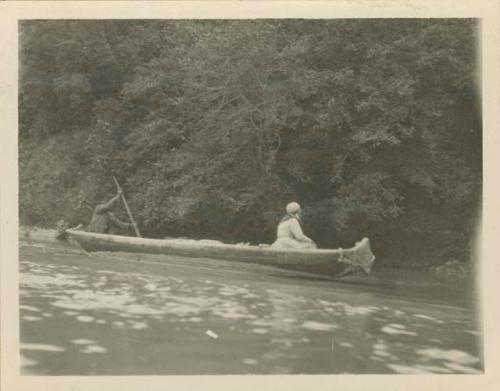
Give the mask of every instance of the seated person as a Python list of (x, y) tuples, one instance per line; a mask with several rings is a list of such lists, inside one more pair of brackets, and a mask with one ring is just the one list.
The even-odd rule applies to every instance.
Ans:
[(112, 227), (118, 227), (123, 229), (132, 228), (134, 224), (127, 223), (120, 220), (112, 213), (110, 211), (111, 208), (120, 197), (122, 193), (122, 189), (119, 189), (117, 194), (113, 198), (106, 202), (101, 203), (97, 205), (94, 211), (90, 222), (87, 228), (87, 232), (102, 233), (112, 233)]
[(277, 248), (302, 249), (312, 249), (317, 248), (316, 244), (311, 239), (304, 235), (301, 226), (301, 208), (299, 204), (293, 201), (286, 206), (286, 214), (278, 225), (277, 232), (277, 240), (273, 243), (272, 247)]

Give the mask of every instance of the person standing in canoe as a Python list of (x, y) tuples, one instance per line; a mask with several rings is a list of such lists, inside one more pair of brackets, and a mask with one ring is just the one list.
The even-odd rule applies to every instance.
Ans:
[(295, 202), (291, 202), (286, 207), (286, 213), (279, 224), (277, 230), (277, 240), (273, 243), (272, 247), (278, 248), (301, 249), (313, 249), (317, 247), (313, 240), (312, 240), (303, 233), (301, 226), (302, 221), (301, 218), (301, 208), (299, 204)]
[(106, 202), (101, 203), (95, 207), (90, 223), (87, 228), (87, 232), (100, 233), (111, 233), (112, 229), (116, 227), (118, 228), (127, 229), (135, 227), (132, 223), (127, 223), (120, 220), (113, 214), (110, 210), (117, 200), (119, 200), (123, 192), (119, 187), (118, 192), (113, 198)]

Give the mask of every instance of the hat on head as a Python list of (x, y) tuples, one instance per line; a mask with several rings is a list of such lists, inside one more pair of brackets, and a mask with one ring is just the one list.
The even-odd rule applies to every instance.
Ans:
[(295, 213), (299, 211), (300, 211), (301, 208), (299, 204), (295, 202), (290, 202), (286, 207), (286, 212), (289, 213)]

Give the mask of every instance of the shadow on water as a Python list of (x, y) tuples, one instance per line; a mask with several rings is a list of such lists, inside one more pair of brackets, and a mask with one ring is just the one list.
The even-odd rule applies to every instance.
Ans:
[(272, 268), (266, 271), (267, 275), (289, 280), (295, 280), (301, 283), (306, 283), (315, 281), (319, 283), (328, 283), (347, 290), (353, 290), (376, 293), (381, 296), (397, 297), (403, 299), (412, 301), (416, 300), (433, 304), (473, 307), (477, 304), (477, 296), (473, 284), (469, 282), (460, 284), (447, 282), (440, 279), (428, 272), (416, 270), (404, 270), (392, 268), (378, 268), (369, 274), (362, 273), (341, 278), (335, 278), (305, 273), (276, 271)]
[(21, 354), (23, 374), (62, 375), (153, 375), (176, 374), (401, 373), (480, 373), (482, 369), (479, 347), (479, 333), (474, 310), (453, 303), (451, 294), (435, 293), (443, 288), (419, 274), (379, 270), (368, 276), (353, 276), (339, 281), (299, 272), (292, 272), (264, 266), (232, 263), (205, 259), (166, 258), (120, 254), (103, 254), (89, 257), (59, 248), (20, 247)]

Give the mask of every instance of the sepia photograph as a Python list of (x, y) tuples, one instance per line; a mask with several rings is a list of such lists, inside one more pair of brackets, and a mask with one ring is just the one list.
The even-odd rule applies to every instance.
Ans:
[(480, 250), (484, 200), (484, 27), (480, 17), (214, 17), (166, 18), (137, 16), (130, 18), (20, 18), (17, 22), (17, 122), (16, 257), (17, 369), (20, 377), (117, 376), (283, 375), (430, 375), (484, 375), (486, 366), (481, 274), (484, 266)]
[(23, 374), (72, 375), (434, 373), (479, 373), (482, 369), (474, 280), (474, 238), (481, 197), (482, 161), (481, 95), (477, 56), (478, 22), (472, 19), (283, 20), (32, 20), (19, 23), (19, 65), (20, 350)]

